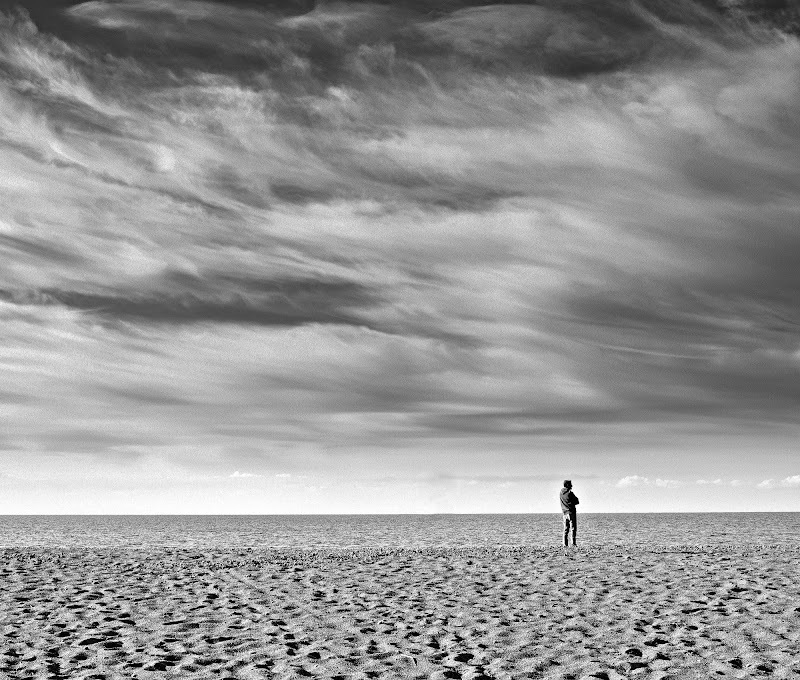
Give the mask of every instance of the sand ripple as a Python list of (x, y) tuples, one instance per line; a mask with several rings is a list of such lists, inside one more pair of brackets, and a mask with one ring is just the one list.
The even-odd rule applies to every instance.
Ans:
[(245, 550), (202, 552), (187, 550), (2, 550), (0, 566), (0, 678), (283, 678), (316, 677), (335, 679), (409, 678), (456, 679), (505, 678), (705, 678), (800, 677), (800, 548), (759, 546), (704, 549), (687, 546), (634, 551), (623, 547), (584, 550), (570, 557), (550, 548), (382, 550)]

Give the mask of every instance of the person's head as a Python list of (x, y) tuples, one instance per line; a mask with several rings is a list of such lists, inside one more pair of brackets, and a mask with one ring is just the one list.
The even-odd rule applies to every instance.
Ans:
[(572, 488), (572, 484), (571, 480), (564, 480), (564, 488), (570, 489)]

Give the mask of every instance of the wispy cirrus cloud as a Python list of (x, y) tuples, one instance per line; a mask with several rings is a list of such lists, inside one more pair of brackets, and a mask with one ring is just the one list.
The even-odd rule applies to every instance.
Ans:
[(311, 323), (326, 323), (367, 325), (351, 312), (359, 307), (371, 305), (376, 294), (354, 283), (318, 280), (261, 280), (227, 276), (220, 282), (209, 276), (202, 279), (181, 276), (166, 280), (162, 290), (118, 290), (107, 293), (49, 289), (6, 291), (0, 290), (0, 298), (17, 306), (60, 306), (68, 309), (82, 311), (107, 320), (170, 324), (201, 323), (231, 323), (289, 327)]

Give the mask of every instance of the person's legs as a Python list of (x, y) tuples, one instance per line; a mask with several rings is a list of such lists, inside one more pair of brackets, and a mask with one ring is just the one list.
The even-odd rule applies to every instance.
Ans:
[(569, 535), (571, 527), (571, 519), (569, 513), (564, 513), (563, 516), (564, 531), (564, 535), (563, 539), (565, 548), (569, 545)]
[(576, 546), (577, 526), (577, 513), (570, 513), (569, 520), (571, 525), (572, 535), (572, 542), (573, 546)]

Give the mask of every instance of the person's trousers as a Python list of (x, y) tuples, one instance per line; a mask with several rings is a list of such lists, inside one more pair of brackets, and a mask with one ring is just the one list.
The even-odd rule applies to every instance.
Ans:
[(569, 546), (569, 535), (571, 531), (573, 545), (576, 545), (577, 525), (577, 512), (563, 512), (564, 530), (564, 546)]

